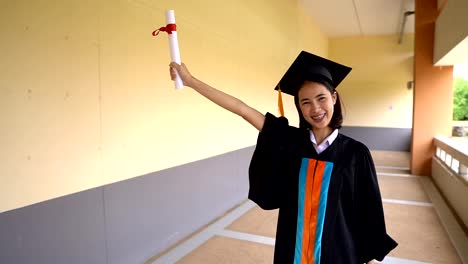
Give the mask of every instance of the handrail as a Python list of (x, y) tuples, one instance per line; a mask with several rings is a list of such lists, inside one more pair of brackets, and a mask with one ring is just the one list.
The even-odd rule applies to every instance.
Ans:
[(435, 156), (445, 163), (451, 171), (453, 171), (457, 178), (467, 185), (468, 185), (468, 150), (468, 146), (463, 146), (451, 139), (446, 137), (436, 136), (434, 139), (434, 144), (436, 148)]

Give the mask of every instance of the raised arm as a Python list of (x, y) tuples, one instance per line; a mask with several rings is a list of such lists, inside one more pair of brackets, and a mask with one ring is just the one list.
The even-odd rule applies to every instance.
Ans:
[(175, 76), (174, 69), (178, 72), (185, 86), (191, 87), (196, 91), (211, 101), (224, 108), (225, 109), (242, 117), (260, 131), (262, 128), (265, 120), (265, 116), (261, 113), (255, 109), (249, 106), (240, 100), (234, 97), (214, 88), (207, 84), (197, 79), (191, 75), (187, 68), (183, 63), (180, 65), (176, 63), (172, 62), (170, 65), (171, 79), (174, 80)]

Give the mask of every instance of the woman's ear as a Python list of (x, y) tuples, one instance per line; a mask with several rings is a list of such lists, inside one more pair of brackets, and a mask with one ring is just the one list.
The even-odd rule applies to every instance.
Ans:
[(337, 96), (337, 94), (335, 90), (332, 94), (332, 98), (334, 106), (336, 103), (338, 94)]

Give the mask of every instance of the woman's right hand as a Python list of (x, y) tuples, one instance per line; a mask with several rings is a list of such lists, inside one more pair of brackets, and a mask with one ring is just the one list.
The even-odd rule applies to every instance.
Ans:
[(182, 80), (183, 84), (186, 86), (194, 88), (193, 87), (192, 85), (194, 78), (190, 73), (184, 63), (181, 63), (180, 65), (175, 62), (171, 62), (169, 66), (170, 66), (170, 72), (171, 80), (175, 80), (176, 76), (176, 72), (177, 72)]

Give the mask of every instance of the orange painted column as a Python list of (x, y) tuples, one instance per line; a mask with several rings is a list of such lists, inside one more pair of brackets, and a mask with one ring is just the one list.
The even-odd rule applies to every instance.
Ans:
[(411, 173), (417, 175), (431, 176), (431, 160), (435, 149), (433, 145), (433, 137), (439, 135), (446, 136), (450, 136), (451, 132), (453, 108), (453, 66), (447, 66), (441, 67), (437, 66), (433, 66), (434, 32), (438, 11), (437, 0), (415, 0), (415, 23), (414, 68), (414, 93), (413, 116), (413, 129), (411, 155)]

